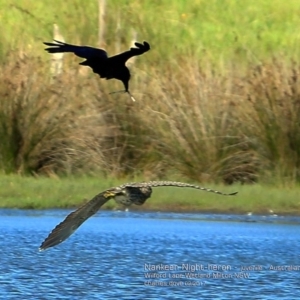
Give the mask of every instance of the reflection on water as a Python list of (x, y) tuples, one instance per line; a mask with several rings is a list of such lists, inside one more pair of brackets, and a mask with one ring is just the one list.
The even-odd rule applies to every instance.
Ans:
[(38, 252), (38, 247), (54, 226), (70, 212), (65, 210), (33, 211), (9, 210), (0, 210), (1, 263), (0, 268), (0, 299), (230, 299), (296, 299), (299, 293), (300, 261), (298, 252), (300, 239), (299, 232), (300, 219), (272, 216), (244, 216), (160, 213), (103, 212), (87, 221), (70, 239), (56, 247), (43, 252)]

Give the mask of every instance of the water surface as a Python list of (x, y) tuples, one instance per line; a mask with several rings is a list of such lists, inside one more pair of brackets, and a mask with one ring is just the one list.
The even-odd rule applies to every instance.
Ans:
[(297, 299), (300, 294), (300, 268), (299, 249), (300, 239), (299, 230), (300, 218), (294, 217), (187, 214), (161, 213), (101, 212), (84, 223), (72, 237), (58, 246), (39, 253), (38, 248), (49, 232), (71, 211), (65, 210), (49, 210), (45, 211), (29, 210), (0, 210), (1, 263), (0, 268), (0, 299)]

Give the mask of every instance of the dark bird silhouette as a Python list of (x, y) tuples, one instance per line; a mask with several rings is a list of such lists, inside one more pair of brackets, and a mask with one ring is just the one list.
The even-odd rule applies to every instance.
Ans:
[(100, 78), (106, 78), (107, 80), (115, 78), (123, 82), (125, 89), (126, 90), (117, 92), (124, 92), (128, 93), (133, 101), (135, 101), (129, 90), (130, 71), (125, 64), (127, 60), (134, 56), (140, 55), (150, 50), (150, 46), (145, 40), (143, 44), (136, 42), (135, 45), (138, 48), (130, 48), (129, 50), (119, 54), (109, 57), (108, 56), (106, 51), (102, 49), (85, 46), (81, 46), (73, 45), (58, 41), (54, 39), (55, 43), (44, 42), (45, 46), (46, 45), (51, 47), (44, 49), (50, 53), (56, 53), (71, 52), (80, 57), (86, 59), (86, 60), (78, 64), (85, 66), (88, 66), (92, 68), (93, 72), (99, 74)]
[(187, 187), (201, 190), (227, 196), (237, 194), (237, 192), (227, 194), (207, 188), (181, 182), (167, 181), (149, 181), (151, 182), (131, 183), (127, 183), (120, 186), (111, 188), (104, 191), (97, 195), (88, 202), (80, 207), (75, 211), (69, 214), (61, 223), (56, 226), (40, 246), (39, 250), (41, 251), (59, 244), (65, 240), (76, 231), (78, 227), (99, 210), (101, 206), (111, 199), (114, 198), (117, 203), (129, 207), (131, 204), (140, 205), (144, 204), (147, 199), (151, 197), (152, 191), (152, 187), (172, 186), (175, 187)]

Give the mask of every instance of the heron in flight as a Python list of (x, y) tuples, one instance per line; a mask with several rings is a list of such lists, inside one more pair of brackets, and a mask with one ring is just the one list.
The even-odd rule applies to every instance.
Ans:
[(99, 74), (100, 78), (106, 78), (107, 80), (115, 78), (123, 82), (125, 89), (124, 91), (111, 92), (114, 93), (123, 92), (128, 93), (133, 101), (135, 101), (129, 90), (130, 71), (125, 64), (127, 60), (134, 56), (140, 55), (150, 50), (150, 45), (145, 40), (143, 44), (136, 42), (135, 43), (136, 48), (130, 48), (129, 50), (110, 57), (109, 58), (105, 50), (88, 46), (79, 46), (65, 43), (54, 39), (55, 43), (44, 42), (45, 46), (46, 45), (50, 47), (44, 49), (50, 53), (57, 53), (72, 52), (77, 56), (86, 59), (86, 60), (78, 64), (91, 67), (94, 73)]
[(151, 197), (152, 187), (161, 187), (165, 186), (180, 187), (187, 187), (214, 193), (227, 196), (236, 195), (237, 192), (227, 194), (214, 190), (196, 185), (172, 181), (152, 181), (148, 182), (136, 183), (138, 182), (128, 183), (115, 187), (106, 190), (97, 195), (88, 202), (79, 207), (78, 209), (68, 215), (61, 223), (56, 226), (40, 246), (39, 250), (41, 251), (59, 244), (64, 241), (76, 231), (79, 227), (83, 223), (100, 209), (101, 206), (111, 199), (114, 198), (117, 203), (127, 207), (131, 205), (131, 204), (140, 205), (144, 204), (147, 199)]

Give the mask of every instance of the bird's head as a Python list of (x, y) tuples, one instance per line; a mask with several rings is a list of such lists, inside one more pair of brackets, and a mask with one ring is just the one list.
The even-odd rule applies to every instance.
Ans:
[(104, 196), (106, 199), (110, 199), (114, 198), (115, 201), (119, 204), (126, 206), (130, 206), (132, 203), (126, 189), (118, 187), (116, 188), (111, 189), (107, 190), (104, 194)]
[(121, 92), (128, 93), (132, 100), (133, 101), (135, 101), (134, 97), (131, 94), (129, 90), (129, 81), (131, 76), (130, 73), (129, 69), (125, 66), (125, 67), (117, 71), (119, 72), (115, 74), (115, 78), (119, 80), (123, 83), (125, 90), (120, 91), (112, 92), (109, 94), (119, 93)]

